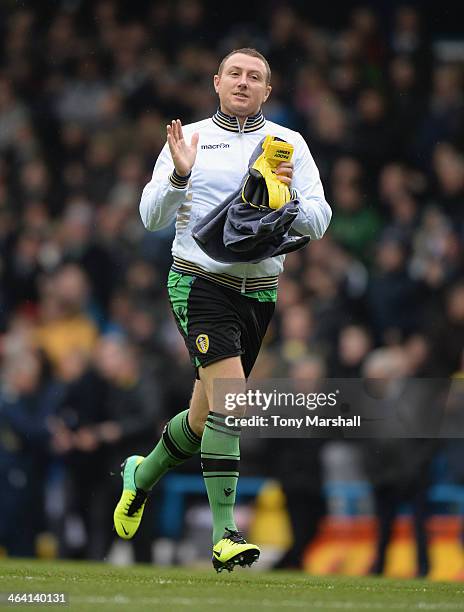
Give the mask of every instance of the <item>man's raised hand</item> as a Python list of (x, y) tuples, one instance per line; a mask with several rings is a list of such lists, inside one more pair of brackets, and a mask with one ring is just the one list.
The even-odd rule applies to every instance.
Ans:
[(191, 171), (195, 162), (199, 137), (198, 133), (193, 134), (189, 145), (184, 139), (182, 128), (182, 124), (180, 120), (173, 120), (167, 127), (167, 140), (176, 172), (180, 176), (187, 176)]

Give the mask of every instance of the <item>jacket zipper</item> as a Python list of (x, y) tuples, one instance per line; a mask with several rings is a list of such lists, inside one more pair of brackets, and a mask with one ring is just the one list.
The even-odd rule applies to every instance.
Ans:
[[(239, 118), (236, 118), (238, 126), (239, 132), (241, 155), (242, 163), (246, 162), (245, 161), (244, 157), (243, 138), (244, 130), (247, 119), (245, 119), (243, 126), (240, 126)], [(241, 294), (246, 294), (246, 286), (247, 274), (248, 264), (245, 264), (244, 275), (242, 279), (241, 290)]]

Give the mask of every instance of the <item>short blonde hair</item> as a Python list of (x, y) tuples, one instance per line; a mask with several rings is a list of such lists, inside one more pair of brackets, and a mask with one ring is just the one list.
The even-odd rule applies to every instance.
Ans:
[(219, 66), (218, 71), (218, 75), (221, 75), (224, 67), (225, 62), (231, 57), (236, 54), (242, 54), (257, 58), (261, 60), (264, 64), (266, 69), (266, 84), (269, 84), (271, 80), (271, 70), (269, 64), (267, 60), (260, 52), (253, 48), (241, 48), (232, 51), (225, 56), (222, 60)]

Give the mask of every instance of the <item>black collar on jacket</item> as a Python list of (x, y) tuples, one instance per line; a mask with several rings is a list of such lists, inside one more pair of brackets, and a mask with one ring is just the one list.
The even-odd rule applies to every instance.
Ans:
[(218, 109), (216, 113), (213, 115), (212, 119), (214, 123), (223, 129), (231, 132), (242, 133), (247, 133), (256, 131), (265, 125), (265, 119), (261, 110), (255, 115), (246, 117), (243, 127), (241, 127), (238, 118), (233, 116), (230, 116)]

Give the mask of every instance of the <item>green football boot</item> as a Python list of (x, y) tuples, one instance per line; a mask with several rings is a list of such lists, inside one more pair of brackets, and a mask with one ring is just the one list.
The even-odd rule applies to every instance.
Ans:
[(212, 564), (218, 573), (226, 569), (230, 572), (234, 569), (235, 565), (246, 566), (251, 566), (260, 557), (260, 549), (256, 545), (247, 543), (240, 532), (231, 530), (227, 528), (223, 537), (213, 548)]
[(114, 511), (114, 526), (117, 533), (122, 539), (131, 539), (136, 533), (141, 521), (146, 501), (149, 493), (136, 487), (135, 480), (135, 471), (137, 466), (143, 461), (144, 457), (135, 455), (127, 458), (121, 465), (122, 470), (121, 475), (123, 479), (123, 489), (121, 497)]

